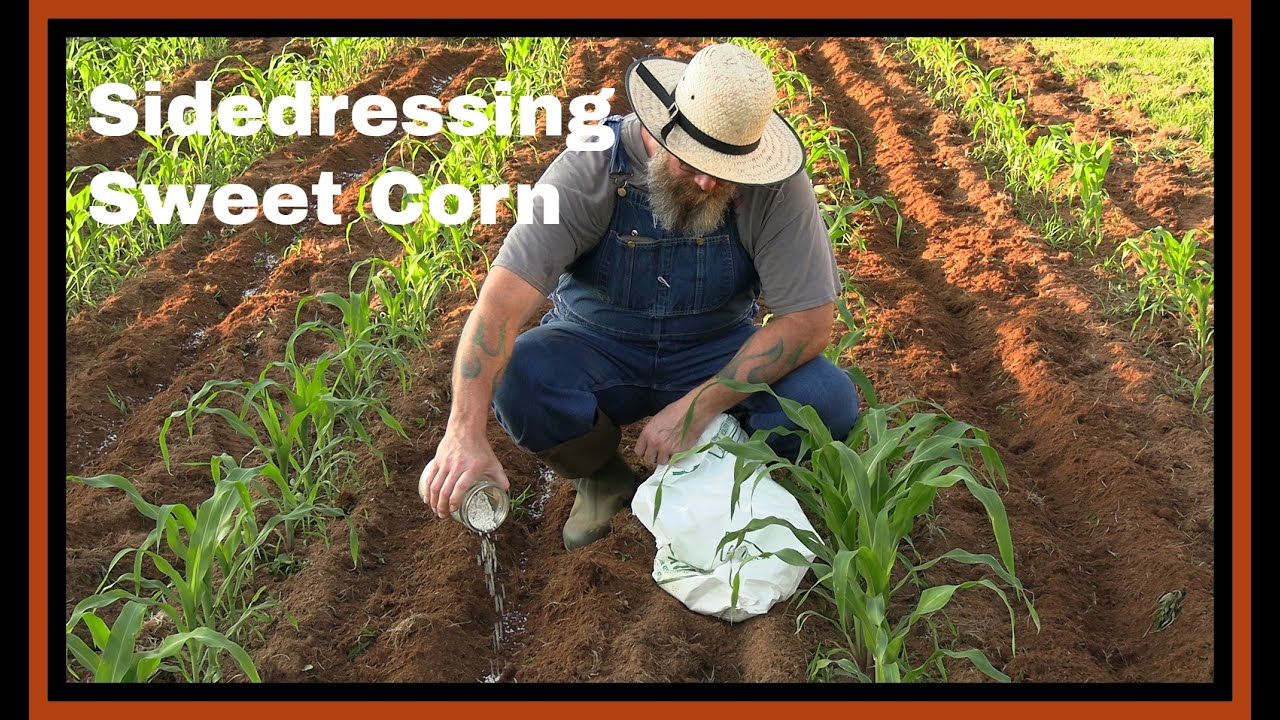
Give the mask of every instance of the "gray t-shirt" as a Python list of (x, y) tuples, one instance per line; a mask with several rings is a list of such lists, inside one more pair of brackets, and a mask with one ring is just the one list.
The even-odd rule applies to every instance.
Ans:
[[(739, 238), (752, 260), (760, 279), (763, 299), (772, 313), (783, 315), (833, 303), (840, 283), (828, 230), (820, 215), (812, 183), (803, 171), (782, 182), (771, 186), (739, 186), (743, 202), (736, 207)], [(608, 175), (611, 150), (575, 151), (566, 149), (555, 159), (537, 183), (554, 185), (559, 194), (559, 224), (543, 224), (544, 201), (537, 197), (533, 202), (532, 223), (514, 225), (493, 264), (512, 271), (548, 296), (572, 262), (592, 249), (607, 230), (612, 214), (616, 190)], [(629, 183), (645, 191), (648, 158), (635, 114), (625, 117), (619, 133), (632, 168)]]

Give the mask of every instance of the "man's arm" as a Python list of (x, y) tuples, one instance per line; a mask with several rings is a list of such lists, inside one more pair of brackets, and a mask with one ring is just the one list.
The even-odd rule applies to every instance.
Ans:
[(543, 298), (542, 293), (514, 272), (495, 265), (483, 285), (476, 305), (464, 326), (457, 349), (452, 377), (452, 404), (447, 427), (434, 456), (421, 475), (418, 493), (440, 518), (457, 508), (465, 491), (483, 475), (489, 475), (505, 488), (509, 487), (508, 480), (486, 437), (486, 427), (494, 391), (510, 358), (516, 335)]
[[(834, 304), (830, 303), (811, 309), (774, 317), (750, 338), (721, 371), (654, 416), (642, 431), (636, 446), (636, 454), (647, 462), (665, 465), (673, 454), (688, 449), (715, 415), (730, 408), (748, 396), (730, 389), (716, 380), (721, 377), (748, 383), (773, 383), (818, 355), (829, 344), (834, 315)], [(693, 420), (686, 434), (681, 433), (686, 413), (691, 405), (694, 409)]]

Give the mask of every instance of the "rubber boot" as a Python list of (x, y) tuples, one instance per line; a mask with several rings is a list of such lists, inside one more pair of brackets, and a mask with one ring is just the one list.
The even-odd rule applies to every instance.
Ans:
[(591, 475), (571, 481), (577, 492), (574, 503), (562, 532), (565, 548), (571, 550), (590, 544), (608, 535), (612, 528), (612, 518), (618, 512), (628, 506), (636, 491), (639, 479), (637, 475), (616, 453), (604, 467)]
[(586, 434), (538, 454), (539, 458), (561, 476), (570, 479), (577, 493), (571, 510), (562, 532), (565, 548), (572, 551), (596, 541), (610, 534), (613, 516), (629, 504), (641, 479), (619, 456), (617, 450), (621, 434), (619, 430), (607, 416), (597, 412), (596, 423), (592, 430)]

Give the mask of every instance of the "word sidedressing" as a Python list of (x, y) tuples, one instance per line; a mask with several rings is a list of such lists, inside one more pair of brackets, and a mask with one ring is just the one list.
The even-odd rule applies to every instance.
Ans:
[[(366, 136), (385, 136), (397, 130), (419, 138), (439, 133), (471, 138), (488, 132), (500, 136), (545, 134), (558, 137), (567, 125), (566, 148), (572, 152), (609, 149), (614, 135), (598, 122), (609, 115), (613, 88), (602, 88), (597, 94), (574, 97), (569, 103), (570, 119), (565, 124), (563, 102), (551, 96), (510, 96), (510, 82), (497, 82), (492, 100), (474, 95), (456, 96), (446, 103), (430, 95), (414, 95), (398, 104), (383, 96), (313, 96), (310, 82), (296, 82), (293, 94), (279, 95), (266, 102), (243, 94), (214, 99), (210, 82), (196, 82), (194, 94), (172, 97), (164, 108), (159, 81), (146, 81), (139, 115), (136, 90), (122, 83), (103, 83), (90, 94), (95, 113), (89, 126), (100, 135), (121, 136), (139, 132), (154, 137), (167, 133), (183, 137), (221, 132), (242, 138), (266, 131), (281, 136), (335, 136), (341, 123)], [(259, 193), (245, 184), (183, 186), (142, 183), (126, 172), (108, 171), (96, 175), (90, 185), (92, 219), (106, 225), (130, 224), (144, 207), (154, 224), (166, 225), (175, 221), (188, 225), (200, 222), (208, 208), (225, 225), (244, 225), (262, 216), (274, 224), (293, 225), (305, 221), (312, 210), (320, 224), (335, 225), (345, 222), (333, 206), (344, 188), (326, 171), (308, 188), (289, 183), (274, 185)], [(515, 223), (558, 223), (559, 198), (553, 186), (517, 185), (514, 195), (510, 186), (485, 184), (473, 189), (449, 182), (427, 190), (418, 176), (399, 170), (383, 173), (370, 185), (370, 210), (380, 221), (395, 225), (413, 224), (426, 212), (443, 226), (469, 222), (478, 208), (480, 224), (496, 224), (498, 204), (515, 199)]]

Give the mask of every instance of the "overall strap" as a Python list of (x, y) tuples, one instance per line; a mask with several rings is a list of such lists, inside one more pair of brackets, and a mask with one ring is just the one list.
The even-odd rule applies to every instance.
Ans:
[(631, 168), (621, 135), (621, 125), (624, 117), (620, 115), (614, 115), (605, 119), (604, 123), (614, 133), (614, 142), (612, 147), (609, 168), (609, 175), (620, 188), (631, 175)]

